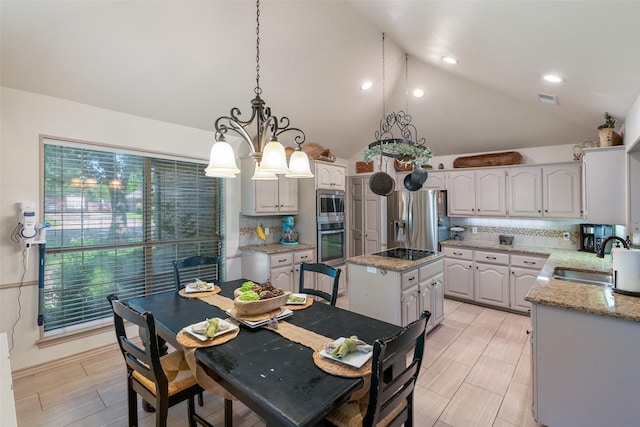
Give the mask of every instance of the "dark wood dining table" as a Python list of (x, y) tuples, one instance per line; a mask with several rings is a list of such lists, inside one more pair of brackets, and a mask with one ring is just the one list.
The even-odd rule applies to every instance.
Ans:
[[(261, 417), (268, 426), (314, 426), (322, 423), (323, 418), (331, 411), (345, 401), (365, 383), (361, 377), (349, 378), (328, 374), (314, 364), (312, 349), (288, 339), (271, 330), (262, 327), (254, 329), (241, 325), (239, 336), (223, 344), (197, 349), (195, 353), (196, 359), (208, 375)], [(390, 336), (401, 330), (398, 326), (319, 302), (314, 302), (310, 307), (295, 311), (291, 317), (281, 320), (332, 339), (354, 335), (371, 344), (377, 339)], [(175, 291), (128, 300), (129, 306), (141, 312), (147, 311), (153, 313), (158, 334), (177, 348), (181, 348), (176, 339), (178, 332), (185, 326), (213, 317), (227, 318), (225, 311), (196, 298), (184, 298)], [(233, 299), (233, 290), (241, 286), (245, 279), (221, 283), (221, 295)]]

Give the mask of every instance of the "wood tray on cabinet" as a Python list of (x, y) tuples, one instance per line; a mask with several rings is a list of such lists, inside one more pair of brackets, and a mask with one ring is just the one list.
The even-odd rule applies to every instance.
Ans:
[(454, 168), (486, 167), (487, 166), (503, 166), (519, 164), (522, 159), (522, 155), (520, 153), (513, 151), (508, 152), (494, 153), (471, 156), (459, 157), (454, 160), (453, 165)]

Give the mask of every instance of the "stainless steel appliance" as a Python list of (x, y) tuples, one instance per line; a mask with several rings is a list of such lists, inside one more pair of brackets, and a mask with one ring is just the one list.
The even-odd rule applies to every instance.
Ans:
[(392, 258), (415, 261), (429, 256), (434, 255), (435, 252), (431, 250), (427, 250), (404, 248), (396, 248), (388, 250), (373, 254), (376, 255), (385, 257)]
[(316, 197), (317, 221), (319, 222), (344, 222), (345, 218), (345, 192), (338, 190), (317, 190)]
[(614, 235), (615, 229), (615, 225), (599, 224), (580, 224), (580, 251), (596, 253), (600, 250), (601, 245), (605, 241), (607, 237)]
[(405, 190), (399, 190), (391, 194), (387, 200), (387, 232), (388, 236), (387, 241), (388, 248), (408, 248), (439, 252), (439, 242), (448, 238), (448, 234), (438, 232), (447, 228), (445, 224), (448, 220), (446, 216), (446, 192), (435, 190), (423, 190), (412, 192)]
[(327, 264), (333, 266), (341, 265), (345, 263), (346, 251), (346, 234), (344, 222), (329, 222), (318, 219), (317, 252), (317, 256), (318, 262)]

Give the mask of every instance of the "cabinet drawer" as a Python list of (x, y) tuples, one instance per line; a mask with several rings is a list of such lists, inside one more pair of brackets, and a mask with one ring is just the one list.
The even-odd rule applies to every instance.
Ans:
[(464, 248), (456, 247), (448, 247), (444, 246), (443, 250), (445, 254), (448, 258), (455, 258), (460, 259), (473, 260), (473, 250)]
[(282, 266), (289, 265), (293, 265), (293, 253), (289, 252), (290, 253), (284, 253), (272, 255), (270, 257), (270, 268), (276, 268)]
[(443, 272), (443, 264), (442, 260), (438, 260), (438, 261), (430, 263), (426, 265), (419, 268), (419, 279), (422, 283), (422, 281), (435, 276)]
[(542, 268), (546, 262), (547, 256), (531, 255), (511, 255), (511, 260), (510, 264), (514, 267), (520, 267), (536, 269), (542, 269)]
[(482, 251), (474, 251), (474, 261), (476, 262), (496, 264), (505, 265), (509, 265), (509, 254), (505, 253), (492, 252)]
[(308, 251), (304, 251), (294, 252), (293, 257), (293, 262), (294, 264), (298, 264), (302, 262), (310, 263), (313, 262), (314, 256), (313, 251), (311, 250), (306, 250)]
[(419, 274), (417, 269), (409, 272), (403, 273), (401, 276), (401, 289), (403, 290), (407, 289), (412, 286), (417, 285), (419, 280), (418, 277)]

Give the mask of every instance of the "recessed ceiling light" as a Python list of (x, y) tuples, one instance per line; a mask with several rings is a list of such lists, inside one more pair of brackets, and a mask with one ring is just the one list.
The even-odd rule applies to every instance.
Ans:
[(424, 96), (424, 91), (421, 89), (418, 88), (413, 90), (413, 96), (417, 98), (420, 98)]
[(443, 56), (442, 59), (445, 62), (449, 64), (458, 64), (458, 60), (456, 58), (448, 56)]
[(373, 86), (373, 82), (371, 81), (366, 81), (361, 84), (360, 89), (363, 91), (365, 91), (369, 89)]
[(555, 83), (559, 83), (564, 81), (564, 79), (559, 76), (551, 74), (548, 74), (543, 76), (543, 79), (549, 82)]

